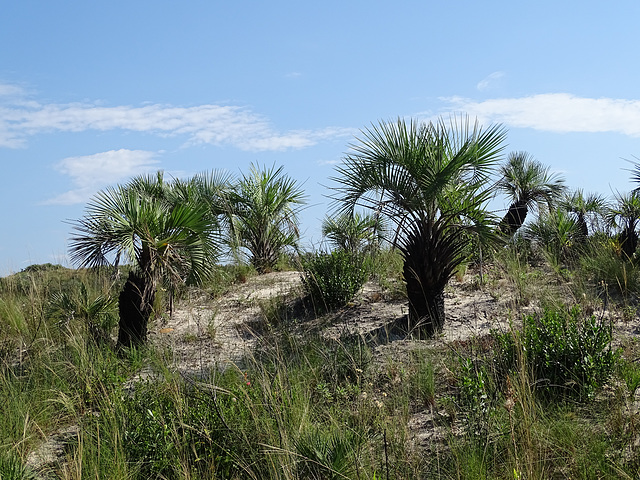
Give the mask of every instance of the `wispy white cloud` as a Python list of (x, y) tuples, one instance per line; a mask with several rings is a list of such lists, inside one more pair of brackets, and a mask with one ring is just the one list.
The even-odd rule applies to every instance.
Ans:
[(497, 71), (492, 73), (482, 80), (477, 84), (477, 90), (484, 91), (495, 85), (499, 80), (505, 76), (505, 73), (501, 71)]
[(640, 100), (632, 100), (605, 98), (585, 98), (563, 93), (543, 94), (517, 98), (492, 99), (480, 101), (459, 97), (442, 98), (449, 105), (444, 109), (450, 112), (463, 112), (477, 118), (483, 123), (502, 123), (509, 127), (528, 128), (544, 131), (563, 133), (572, 132), (615, 132), (634, 137), (640, 136)]
[(75, 188), (46, 201), (46, 204), (68, 205), (86, 202), (96, 191), (105, 186), (142, 173), (146, 173), (157, 169), (158, 162), (155, 158), (156, 154), (148, 151), (120, 149), (84, 156), (69, 157), (64, 159), (55, 166), (58, 171), (70, 177)]
[(7, 84), (0, 84), (0, 96), (20, 96), (24, 95), (24, 90), (20, 87), (15, 85)]
[(341, 159), (334, 159), (332, 160), (321, 160), (316, 163), (320, 166), (334, 166), (342, 163), (343, 160)]
[[(256, 151), (270, 150), (275, 151), (307, 147), (329, 137), (344, 134), (339, 128), (316, 131), (300, 131), (278, 132), (265, 117), (241, 106), (207, 104), (189, 107), (180, 107), (158, 104), (138, 106), (119, 106), (109, 107), (85, 103), (61, 104), (41, 104), (36, 102), (10, 101), (5, 100), (0, 103), (0, 147), (16, 148), (25, 145), (29, 137), (43, 133), (58, 132), (108, 131), (115, 130), (142, 132), (163, 136), (184, 136), (186, 143), (206, 143), (218, 145), (231, 145), (243, 150)], [(11, 86), (5, 86), (9, 92)]]

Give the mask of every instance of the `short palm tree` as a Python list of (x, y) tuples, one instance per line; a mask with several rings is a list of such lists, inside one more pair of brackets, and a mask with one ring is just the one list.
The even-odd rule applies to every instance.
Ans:
[(336, 248), (353, 253), (358, 253), (373, 249), (379, 246), (384, 236), (385, 228), (381, 217), (373, 214), (365, 214), (343, 212), (335, 216), (327, 216), (322, 223), (322, 235)]
[(581, 230), (581, 226), (577, 219), (570, 216), (568, 212), (563, 209), (556, 209), (539, 215), (536, 221), (532, 222), (523, 228), (525, 237), (530, 239), (547, 254), (547, 258), (556, 265), (573, 260), (578, 252), (576, 247), (582, 244), (585, 237)]
[(627, 260), (632, 259), (635, 252), (638, 246), (638, 235), (637, 228), (640, 221), (640, 192), (635, 191), (627, 194), (616, 194), (615, 199), (615, 205), (610, 208), (607, 217), (610, 224), (615, 228), (621, 229), (619, 236), (621, 249)]
[(589, 234), (588, 221), (590, 219), (591, 226), (598, 225), (597, 221), (606, 212), (606, 201), (600, 194), (584, 194), (581, 188), (571, 192), (565, 193), (558, 203), (560, 207), (574, 215), (578, 230), (581, 236), (580, 242), (587, 238)]
[(497, 185), (498, 190), (506, 194), (511, 202), (509, 209), (500, 223), (499, 228), (502, 233), (510, 237), (523, 225), (528, 213), (531, 208), (539, 208), (545, 204), (550, 209), (564, 190), (564, 181), (560, 176), (550, 173), (548, 168), (525, 152), (513, 152), (508, 155), (507, 162), (499, 169), (500, 179)]
[(299, 223), (297, 215), (305, 202), (305, 195), (296, 182), (285, 174), (282, 167), (260, 168), (252, 164), (248, 175), (243, 175), (235, 185), (229, 198), (231, 243), (234, 248), (245, 248), (248, 252), (251, 263), (259, 273), (265, 273), (274, 269), (281, 255), (287, 247), (296, 246), (299, 238)]
[(343, 212), (352, 212), (357, 205), (382, 214), (394, 225), (392, 242), (404, 257), (403, 276), (406, 285), (409, 305), (408, 330), (417, 329), (430, 337), (441, 330), (445, 322), (444, 301), (444, 288), (458, 266), (464, 261), (468, 238), (465, 232), (475, 232), (482, 240), (494, 237), (492, 217), (484, 208), (492, 193), (487, 187), (492, 169), (498, 160), (506, 134), (502, 127), (496, 125), (484, 131), (477, 124), (471, 125), (468, 119), (458, 121), (454, 118), (448, 126), (443, 120), (427, 124), (399, 119), (396, 123), (382, 123), (364, 131), (333, 179), (336, 183), (334, 198)]
[(111, 297), (108, 293), (90, 294), (85, 283), (81, 282), (78, 288), (73, 291), (65, 290), (52, 293), (48, 303), (48, 313), (51, 317), (60, 319), (63, 323), (67, 323), (74, 318), (85, 322), (91, 336), (97, 342), (110, 343), (110, 332), (117, 322), (116, 307), (116, 299)]
[[(116, 266), (122, 261), (131, 265), (131, 270), (118, 299), (119, 321), (118, 345), (128, 347), (146, 342), (148, 321), (150, 317), (158, 284), (165, 278), (178, 282), (200, 282), (211, 274), (220, 252), (218, 220), (206, 203), (193, 201), (183, 195), (178, 195), (175, 186), (178, 182), (166, 183), (161, 172), (156, 176), (138, 176), (127, 184), (105, 189), (97, 194), (88, 205), (84, 217), (72, 223), (75, 233), (70, 240), (70, 253), (72, 261), (82, 267), (92, 267), (112, 264)], [(195, 187), (191, 186), (192, 197), (195, 198)]]

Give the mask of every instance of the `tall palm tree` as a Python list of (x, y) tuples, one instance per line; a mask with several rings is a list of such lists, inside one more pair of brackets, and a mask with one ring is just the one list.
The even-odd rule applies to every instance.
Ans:
[(564, 180), (558, 175), (550, 173), (548, 168), (532, 157), (526, 152), (513, 152), (508, 155), (507, 162), (498, 170), (501, 177), (497, 185), (498, 189), (507, 195), (511, 202), (510, 208), (500, 223), (499, 228), (504, 234), (510, 237), (522, 226), (531, 208), (540, 208), (544, 203), (550, 209), (564, 189)]
[(176, 186), (178, 182), (166, 183), (161, 172), (156, 176), (142, 176), (134, 178), (128, 184), (107, 188), (97, 194), (89, 203), (84, 217), (72, 223), (75, 233), (70, 240), (70, 254), (72, 261), (82, 267), (92, 267), (112, 264), (116, 266), (123, 260), (132, 267), (118, 300), (119, 320), (118, 346), (138, 346), (146, 341), (148, 324), (158, 284), (164, 277), (176, 282), (200, 282), (210, 275), (220, 252), (218, 220), (206, 203), (191, 201), (185, 197), (178, 201)]
[(426, 124), (412, 120), (408, 123), (401, 119), (394, 123), (381, 123), (363, 131), (362, 135), (337, 171), (334, 199), (340, 204), (342, 212), (352, 212), (355, 207), (360, 206), (382, 214), (394, 225), (392, 242), (399, 250), (404, 260), (403, 277), (406, 284), (409, 306), (408, 330), (418, 329), (430, 337), (441, 330), (445, 321), (444, 302), (444, 288), (456, 269), (465, 259), (464, 252), (469, 237), (463, 233), (472, 231), (482, 239), (493, 238), (492, 217), (484, 208), (492, 193), (487, 187), (492, 168), (499, 159), (506, 133), (502, 127), (496, 125), (484, 131), (477, 124), (471, 125), (468, 119), (454, 119), (448, 124), (442, 120)]
[(606, 218), (613, 227), (620, 229), (619, 239), (621, 248), (627, 259), (632, 259), (637, 248), (639, 239), (637, 229), (640, 219), (640, 192), (635, 191), (627, 194), (616, 194), (615, 199), (616, 204), (610, 208)]
[(354, 253), (362, 252), (366, 250), (370, 250), (379, 246), (384, 236), (385, 228), (381, 217), (373, 214), (366, 214), (342, 212), (336, 216), (327, 216), (322, 223), (322, 235), (335, 247), (339, 249)]
[(230, 229), (232, 247), (248, 249), (250, 261), (259, 273), (265, 273), (274, 269), (281, 255), (287, 247), (295, 246), (299, 238), (298, 219), (297, 215), (305, 202), (305, 194), (295, 181), (285, 174), (282, 167), (261, 168), (252, 164), (248, 175), (243, 175), (236, 184), (230, 196)]

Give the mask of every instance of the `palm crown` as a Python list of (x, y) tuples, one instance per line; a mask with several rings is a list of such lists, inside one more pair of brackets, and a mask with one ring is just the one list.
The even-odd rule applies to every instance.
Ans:
[(344, 212), (336, 216), (327, 216), (322, 223), (322, 235), (332, 244), (339, 249), (354, 253), (372, 250), (379, 246), (384, 237), (386, 228), (380, 216), (369, 214), (361, 214), (358, 212), (348, 213)]
[(525, 152), (513, 152), (508, 155), (507, 162), (499, 170), (501, 177), (497, 184), (497, 188), (507, 195), (511, 203), (508, 211), (500, 223), (500, 228), (506, 235), (513, 235), (523, 224), (530, 209), (546, 204), (550, 208), (564, 190), (564, 181), (559, 175), (551, 174), (549, 169)]
[(560, 200), (559, 205), (568, 212), (572, 213), (575, 217), (576, 222), (582, 239), (586, 239), (589, 233), (589, 228), (587, 220), (591, 220), (592, 227), (598, 224), (597, 220), (605, 213), (606, 207), (606, 201), (601, 195), (592, 193), (585, 194), (582, 189), (578, 189), (571, 192), (567, 192)]

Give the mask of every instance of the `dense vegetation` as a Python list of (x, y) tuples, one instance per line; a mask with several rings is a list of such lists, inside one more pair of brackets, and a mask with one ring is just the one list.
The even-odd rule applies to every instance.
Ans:
[[(0, 281), (0, 479), (34, 478), (177, 479), (207, 478), (358, 479), (445, 478), (636, 478), (640, 475), (639, 424), (640, 349), (635, 336), (615, 336), (617, 327), (638, 324), (640, 268), (637, 250), (640, 211), (637, 193), (619, 193), (611, 200), (567, 188), (541, 164), (522, 152), (509, 156), (499, 169), (503, 131), (466, 125), (397, 123), (372, 127), (337, 171), (336, 212), (323, 225), (331, 251), (302, 252), (298, 244), (296, 215), (304, 198), (301, 189), (280, 170), (254, 167), (238, 181), (216, 173), (167, 182), (162, 176), (140, 178), (98, 194), (76, 226), (71, 249), (81, 268), (74, 270), (55, 265), (35, 265)], [(146, 330), (176, 305), (187, 307), (194, 290), (213, 301), (248, 276), (280, 269), (300, 270), (303, 288), (293, 297), (275, 297), (260, 311), (269, 327), (257, 333), (256, 347), (241, 363), (191, 376), (175, 368), (171, 350), (147, 341)], [(511, 328), (447, 343), (436, 336), (447, 324), (439, 303), (447, 293), (483, 291), (505, 306), (498, 314), (511, 321)], [(408, 315), (387, 325), (397, 334), (386, 344), (356, 334), (324, 335), (323, 326), (334, 324), (358, 302), (357, 293), (367, 280), (376, 284), (388, 301), (406, 302)], [(486, 211), (492, 184), (509, 195), (502, 219)], [(47, 438), (57, 440), (58, 450), (50, 460), (33, 458)], [(235, 252), (233, 264), (223, 266), (217, 261), (228, 248)], [(132, 307), (137, 311), (137, 331), (125, 317)], [(455, 275), (465, 283), (448, 283)]]

